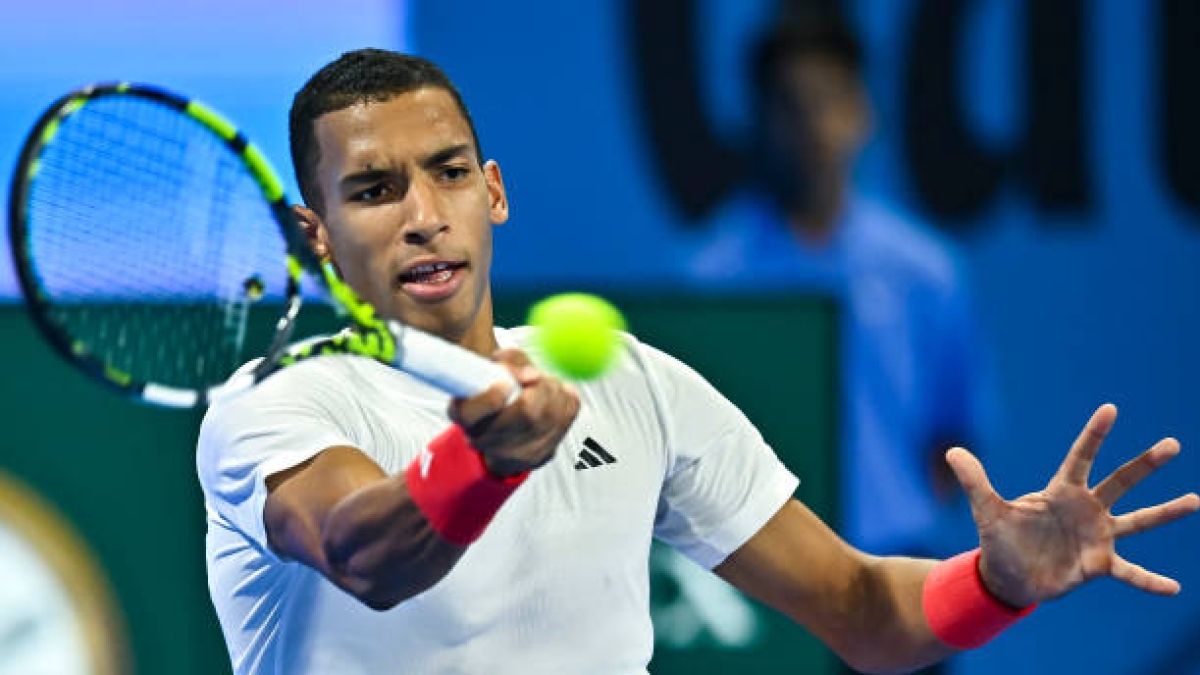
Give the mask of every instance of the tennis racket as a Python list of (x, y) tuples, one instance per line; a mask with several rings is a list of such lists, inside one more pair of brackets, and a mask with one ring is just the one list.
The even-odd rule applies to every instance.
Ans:
[[(25, 143), (11, 183), (9, 218), (11, 251), (24, 298), (38, 328), (58, 353), (85, 373), (125, 395), (145, 403), (171, 407), (195, 407), (246, 390), (278, 370), (317, 355), (351, 354), (372, 358), (402, 370), (458, 398), (477, 394), (498, 382), (517, 384), (505, 368), (476, 354), (402, 323), (383, 319), (340, 278), (332, 263), (317, 260), (294, 219), (280, 180), (260, 150), (219, 113), (200, 103), (151, 86), (118, 83), (89, 86), (61, 97), (40, 118)], [(302, 280), (307, 277), (347, 319), (347, 328), (333, 336), (289, 344), (302, 304)], [(230, 378), (239, 365), (261, 354), (259, 364)]]

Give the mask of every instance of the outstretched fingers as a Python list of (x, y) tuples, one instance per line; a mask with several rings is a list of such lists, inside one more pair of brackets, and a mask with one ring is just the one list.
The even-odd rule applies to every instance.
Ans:
[(973, 454), (960, 446), (948, 450), (945, 457), (968, 499), (976, 523), (981, 528), (994, 520), (1002, 513), (1005, 503), (992, 486), (981, 463)]
[(1200, 510), (1200, 497), (1193, 492), (1164, 503), (1136, 510), (1114, 518), (1113, 538), (1119, 538), (1153, 529), (1171, 522)]
[(1129, 562), (1114, 553), (1114, 559), (1109, 573), (1113, 577), (1138, 589), (1160, 595), (1176, 595), (1181, 589), (1180, 584), (1175, 580), (1160, 574), (1148, 570), (1141, 566)]
[(1172, 438), (1165, 438), (1135, 458), (1126, 463), (1111, 474), (1094, 489), (1094, 495), (1106, 508), (1110, 508), (1131, 488), (1180, 453), (1179, 442)]
[(1116, 407), (1110, 403), (1100, 406), (1091, 417), (1083, 430), (1077, 438), (1057, 472), (1057, 477), (1071, 485), (1086, 486), (1091, 468), (1101, 445), (1114, 424), (1116, 416)]

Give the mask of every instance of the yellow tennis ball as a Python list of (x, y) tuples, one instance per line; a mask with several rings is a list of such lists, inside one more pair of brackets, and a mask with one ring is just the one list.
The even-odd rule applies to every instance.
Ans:
[(620, 312), (611, 304), (598, 296), (582, 293), (565, 293), (548, 297), (535, 304), (530, 310), (528, 323), (536, 328), (534, 340), (548, 366), (566, 379), (587, 380), (601, 376), (615, 361), (623, 338), (616, 332), (625, 329), (625, 322)]

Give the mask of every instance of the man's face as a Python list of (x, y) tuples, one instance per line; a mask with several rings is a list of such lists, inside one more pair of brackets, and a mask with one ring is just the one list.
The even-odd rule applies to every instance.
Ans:
[(491, 333), (491, 301), (489, 285), (493, 225), (507, 220), (508, 207), (499, 167), (492, 161), (481, 167), (469, 125), (449, 93), (440, 88), (426, 87), (380, 102), (359, 104), (321, 116), (315, 123), (315, 135), (321, 152), (315, 175), (324, 206), (323, 215), (303, 214), (318, 254), (331, 257), (348, 283), (383, 316), (394, 318), (458, 342)]
[(774, 73), (773, 86), (764, 108), (767, 151), (774, 170), (784, 173), (781, 187), (797, 192), (829, 184), (829, 178), (849, 170), (864, 138), (868, 122), (865, 95), (852, 69), (835, 58), (819, 55), (799, 55), (782, 62)]

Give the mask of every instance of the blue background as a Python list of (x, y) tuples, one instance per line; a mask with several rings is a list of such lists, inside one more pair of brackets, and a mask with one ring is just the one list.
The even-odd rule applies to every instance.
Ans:
[[(647, 149), (634, 88), (625, 2), (425, 3), (367, 0), (330, 4), (314, 2), (90, 3), (79, 0), (0, 9), (0, 167), (12, 167), (23, 135), (46, 104), (66, 90), (92, 80), (128, 79), (154, 82), (205, 100), (238, 122), (280, 168), (287, 168), (286, 106), (308, 73), (347, 48), (408, 45), (442, 64), (461, 88), (477, 122), (486, 155), (500, 160), (510, 189), (514, 217), (497, 235), (496, 281), (503, 289), (615, 288), (652, 291), (678, 282), (682, 250), (704, 236), (705, 223), (687, 223), (671, 205)], [(1040, 488), (1094, 406), (1111, 399), (1121, 407), (1121, 417), (1096, 470), (1102, 473), (1167, 433), (1182, 439), (1186, 453), (1120, 505), (1134, 508), (1198, 488), (1200, 459), (1190, 447), (1200, 439), (1194, 384), (1199, 374), (1197, 301), (1200, 218), (1169, 193), (1162, 174), (1157, 4), (1099, 0), (1085, 4), (1088, 152), (1095, 206), (1083, 215), (1059, 216), (1039, 209), (1021, 183), (1011, 180), (957, 240), (968, 262), (999, 371), (1004, 414), (987, 462), (995, 486), (1007, 497)], [(1090, 584), (1067, 600), (1050, 604), (987, 648), (961, 659), (967, 673), (1140, 672), (1200, 628), (1200, 521), (1194, 520), (1120, 543), (1127, 558), (1179, 578), (1185, 593), (1171, 600), (1142, 595), (1108, 580)], [(958, 50), (965, 114), (975, 132), (995, 148), (1013, 144), (1025, 125), (1023, 2), (975, 1)], [(900, 148), (902, 79), (915, 0), (861, 0), (850, 5), (868, 44), (868, 76), (877, 111), (876, 134), (856, 172), (862, 189), (924, 216)], [(740, 52), (773, 6), (764, 0), (697, 1), (707, 111), (712, 124), (733, 143), (745, 133), (747, 92)], [(15, 297), (8, 259), (0, 261), (0, 296)]]

